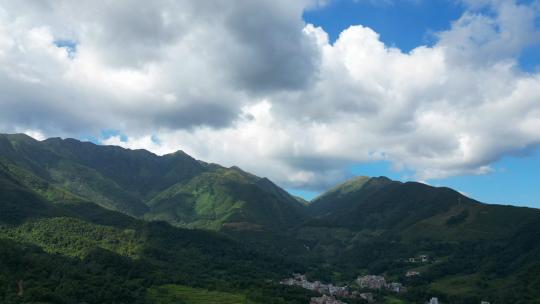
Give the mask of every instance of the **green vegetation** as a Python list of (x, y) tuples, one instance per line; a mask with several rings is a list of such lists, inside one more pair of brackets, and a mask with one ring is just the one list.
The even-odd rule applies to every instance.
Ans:
[[(144, 285), (146, 282), (136, 278), (145, 271), (141, 266), (104, 251), (95, 251), (84, 260), (68, 258), (60, 255), (47, 254), (38, 247), (32, 245), (4, 239), (0, 239), (0, 303), (72, 303), (82, 301), (89, 303), (144, 303), (140, 299), (145, 295)], [(22, 294), (18, 295), (19, 289), (19, 283), (23, 286)]]
[(354, 231), (371, 230), (383, 230), (399, 236), (410, 241), (426, 238), (449, 241), (455, 241), (508, 238), (525, 225), (539, 218), (540, 212), (534, 209), (505, 206), (498, 206), (482, 204), (466, 197), (457, 192), (447, 188), (437, 188), (419, 183), (408, 182), (404, 183), (392, 181), (383, 177), (369, 179), (359, 178), (337, 187), (313, 201), (310, 207), (314, 217), (308, 224), (312, 226), (335, 227), (343, 227)]
[(144, 218), (165, 220), (174, 224), (193, 228), (204, 227), (215, 230), (224, 229), (260, 230), (264, 229), (283, 228), (301, 219), (300, 209), (301, 205), (296, 199), (287, 194), (269, 181), (255, 177), (236, 168), (218, 168), (213, 171), (204, 173), (192, 179), (188, 182), (176, 184), (157, 195), (149, 204), (151, 210)]
[(192, 288), (184, 286), (174, 285), (165, 285), (163, 286), (155, 287), (150, 289), (147, 295), (147, 299), (149, 303), (164, 304), (172, 303), (185, 304), (234, 304), (253, 303), (255, 302), (248, 301), (245, 295), (226, 293), (214, 291), (210, 291), (203, 289)]
[[(156, 285), (173, 284), (206, 288), (229, 293), (242, 293), (249, 303), (261, 299), (267, 299), (273, 303), (303, 303), (310, 294), (305, 291), (286, 291), (276, 281), (298, 266), (246, 249), (240, 244), (222, 235), (210, 232), (182, 230), (163, 223), (145, 223), (132, 219), (130, 223), (114, 226), (96, 224), (82, 218), (62, 217), (34, 219), (18, 226), (6, 225), (0, 231), (0, 261), (1, 303), (26, 303), (34, 301), (51, 301), (55, 303), (71, 303), (76, 300), (88, 303), (152, 303), (144, 299), (148, 289)], [(17, 296), (17, 284), (21, 280), (24, 285), (24, 296)]]
[(431, 288), (436, 292), (451, 295), (474, 295), (476, 287), (479, 281), (478, 275), (465, 275), (463, 276), (457, 276), (441, 279), (431, 284)]
[(469, 211), (466, 209), (462, 211), (459, 214), (451, 216), (446, 222), (447, 225), (450, 226), (454, 226), (465, 222), (467, 219), (469, 215)]
[(404, 304), (407, 303), (403, 300), (395, 297), (389, 296), (388, 296), (384, 298), (384, 303), (387, 304)]
[[(421, 303), (435, 295), (445, 303), (478, 303), (483, 300), (499, 303), (538, 303), (540, 298), (540, 229), (540, 212), (536, 209), (488, 205), (474, 201), (448, 188), (435, 188), (423, 184), (395, 182), (383, 177), (375, 178), (359, 177), (338, 186), (309, 203), (292, 196), (265, 178), (260, 178), (235, 167), (227, 168), (198, 161), (182, 152), (159, 156), (146, 151), (96, 145), (69, 139), (51, 139), (39, 142), (24, 135), (0, 135), (0, 303), (266, 303), (307, 303), (316, 293), (299, 288), (280, 285), (277, 281), (296, 272), (306, 273), (310, 279), (350, 285), (359, 274), (384, 274), (388, 280), (403, 282), (408, 288), (408, 293), (396, 295), (383, 290), (375, 295), (380, 301), (390, 303)], [(404, 275), (409, 269), (421, 272), (420, 276), (408, 278)], [(427, 254), (431, 259), (421, 262), (407, 259)]]
[(111, 227), (92, 224), (80, 219), (72, 218), (49, 218), (28, 222), (14, 228), (6, 228), (0, 229), (0, 234), (7, 238), (13, 239), (21, 242), (34, 244), (40, 246), (46, 253), (58, 254), (73, 257), (83, 258), (94, 249), (98, 248), (110, 251), (120, 255), (133, 258), (137, 257), (142, 245), (142, 240), (136, 234), (135, 229), (126, 229), (122, 230)]

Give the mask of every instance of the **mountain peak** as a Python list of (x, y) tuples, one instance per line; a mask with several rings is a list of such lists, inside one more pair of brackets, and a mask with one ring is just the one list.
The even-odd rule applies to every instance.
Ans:
[(166, 156), (186, 156), (192, 158), (191, 156), (182, 150), (177, 150), (177, 151), (167, 154), (163, 155)]
[(326, 192), (315, 198), (312, 202), (320, 200), (330, 196), (340, 196), (355, 192), (360, 190), (368, 184), (372, 184), (373, 183), (382, 185), (393, 182), (393, 181), (388, 178), (383, 176), (377, 177), (360, 176), (356, 176), (334, 187)]
[(28, 142), (26, 143), (33, 142), (37, 142), (37, 140), (30, 136), (26, 134), (22, 133), (17, 133), (15, 134), (0, 134), (0, 137), (4, 137), (5, 138), (9, 141), (14, 142)]

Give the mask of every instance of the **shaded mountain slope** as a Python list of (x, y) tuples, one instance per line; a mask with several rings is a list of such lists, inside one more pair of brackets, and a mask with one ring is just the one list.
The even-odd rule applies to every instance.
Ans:
[(451, 189), (434, 187), (420, 183), (411, 182), (403, 183), (390, 180), (384, 177), (375, 178), (359, 177), (340, 185), (315, 199), (309, 206), (310, 212), (316, 219), (313, 223), (335, 227), (343, 227), (358, 231), (364, 229), (390, 231), (401, 235), (407, 239), (421, 238), (425, 237), (451, 240), (456, 239), (505, 238), (510, 236), (525, 225), (540, 218), (540, 211), (535, 209), (483, 204), (469, 198)]
[(45, 199), (62, 201), (79, 199), (92, 201), (104, 207), (133, 215), (142, 215), (147, 209), (146, 205), (138, 198), (131, 193), (122, 189), (116, 182), (92, 168), (65, 157), (49, 149), (47, 145), (42, 142), (37, 141), (25, 135), (15, 134), (17, 135), (0, 135), (0, 161), (9, 172), (21, 183), (41, 194)]
[(56, 215), (61, 213), (52, 205), (31, 191), (21, 184), (9, 174), (4, 166), (0, 163), (0, 223), (14, 224), (23, 222), (25, 219), (29, 218)]
[(14, 179), (39, 194), (43, 199), (54, 202), (94, 202), (105, 208), (148, 219), (166, 220), (176, 225), (195, 228), (240, 230), (245, 229), (279, 229), (293, 225), (302, 218), (302, 205), (293, 197), (267, 179), (254, 176), (237, 168), (227, 168), (198, 161), (181, 151), (163, 156), (159, 156), (144, 150), (131, 150), (113, 146), (102, 146), (70, 139), (51, 138), (40, 142), (22, 134), (10, 135), (0, 135), (0, 162)]
[(144, 200), (176, 183), (187, 180), (207, 170), (208, 164), (198, 161), (181, 151), (161, 157), (145, 150), (130, 150), (115, 146), (102, 146), (70, 139), (51, 138), (43, 141), (43, 145), (52, 151), (65, 158), (93, 169), (115, 182), (124, 190), (137, 196)]

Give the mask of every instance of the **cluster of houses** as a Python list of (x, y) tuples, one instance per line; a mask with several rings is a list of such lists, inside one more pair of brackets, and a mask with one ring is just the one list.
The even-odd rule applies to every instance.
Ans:
[(406, 288), (401, 283), (395, 282), (387, 283), (383, 276), (373, 275), (362, 276), (357, 278), (357, 282), (360, 287), (364, 289), (372, 289), (377, 290), (386, 289), (393, 292), (397, 293), (401, 293), (406, 292)]
[[(335, 298), (360, 298), (365, 300), (369, 303), (373, 303), (375, 299), (374, 295), (370, 292), (366, 292), (362, 293), (358, 291), (351, 292), (347, 286), (343, 287), (330, 284), (326, 284), (319, 281), (310, 282), (305, 275), (299, 274), (294, 274), (292, 278), (283, 279), (280, 283), (284, 285), (293, 286), (297, 286), (306, 289), (318, 292), (323, 295), (320, 297), (312, 297), (309, 304), (348, 304)], [(395, 282), (387, 283), (384, 276), (374, 275), (365, 275), (357, 278), (356, 282), (361, 289), (381, 290), (385, 289), (397, 293), (402, 293), (408, 291), (401, 283)], [(433, 297), (425, 304), (440, 304), (438, 298)], [(417, 276), (421, 273), (414, 271), (409, 271), (406, 275), (408, 277)], [(481, 304), (488, 304), (490, 303), (482, 300)]]
[(332, 296), (323, 295), (322, 297), (315, 297), (311, 298), (310, 303), (311, 304), (348, 304), (346, 303), (341, 301)]
[[(319, 281), (310, 282), (305, 275), (299, 274), (294, 274), (292, 278), (283, 279), (280, 283), (284, 285), (295, 286), (314, 291), (319, 293), (323, 296), (317, 297), (312, 297), (309, 304), (348, 304), (336, 298), (360, 298), (365, 300), (369, 303), (375, 303), (375, 298), (372, 292), (351, 291), (347, 286), (336, 286), (332, 284), (326, 284)], [(384, 276), (376, 275), (366, 275), (357, 277), (356, 282), (361, 289), (380, 290), (387, 290), (396, 293), (404, 293), (408, 289), (399, 282), (393, 282), (387, 283)], [(429, 256), (425, 255), (419, 255), (421, 256), (408, 258), (407, 261), (413, 263), (425, 263), (430, 262)], [(419, 271), (410, 270), (405, 273), (406, 278), (416, 277), (421, 275)], [(424, 304), (442, 304), (437, 297), (433, 297)], [(482, 300), (480, 304), (491, 304)]]
[[(361, 298), (371, 303), (374, 301), (374, 297), (372, 293), (367, 292), (361, 293), (357, 291), (351, 292), (347, 286), (336, 286), (332, 284), (326, 284), (319, 281), (309, 281), (304, 274), (294, 274), (293, 277), (281, 280), (280, 284), (291, 286), (296, 286), (317, 292), (323, 295), (322, 297), (315, 297), (311, 299), (311, 304), (340, 304), (345, 303), (336, 299), (336, 297)], [(379, 290), (384, 289), (397, 293), (401, 293), (406, 292), (406, 288), (401, 283), (395, 282), (387, 283), (383, 276), (371, 275), (365, 275), (367, 276), (358, 277), (357, 280), (358, 286), (363, 289)]]
[[(281, 281), (281, 284), (292, 286), (297, 286), (301, 287), (305, 289), (316, 291), (324, 295), (336, 296), (345, 297), (350, 296), (350, 292), (349, 292), (347, 287), (342, 287), (331, 284), (326, 284), (319, 281), (312, 282), (308, 281), (305, 275), (298, 274), (294, 274), (292, 278), (285, 279)], [(332, 302), (321, 302), (324, 303), (334, 303)]]

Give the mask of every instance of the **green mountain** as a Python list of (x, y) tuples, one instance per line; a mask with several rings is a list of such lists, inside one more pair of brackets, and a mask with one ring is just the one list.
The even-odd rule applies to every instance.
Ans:
[[(384, 275), (409, 285), (410, 291), (401, 298), (411, 304), (436, 295), (445, 303), (478, 303), (482, 300), (488, 300), (494, 303), (540, 303), (540, 294), (536, 287), (540, 272), (540, 225), (540, 209), (484, 204), (471, 199), (449, 188), (434, 187), (420, 183), (392, 181), (384, 177), (371, 178), (357, 177), (330, 190), (312, 201), (308, 208), (311, 218), (293, 232), (293, 238), (311, 249), (309, 256), (321, 263), (331, 263), (334, 274), (326, 279), (337, 280), (347, 276), (352, 278), (360, 272)], [(411, 257), (417, 257), (422, 254), (429, 256), (429, 261), (424, 263), (407, 261)], [(421, 275), (413, 279), (403, 276), (409, 270), (419, 271)], [(320, 269), (314, 269), (314, 274), (320, 275)]]
[(343, 227), (358, 231), (363, 230), (382, 230), (399, 235), (406, 239), (416, 239), (427, 238), (453, 240), (466, 240), (507, 238), (526, 225), (540, 218), (540, 211), (536, 209), (484, 204), (471, 199), (451, 189), (443, 187), (433, 187), (422, 183), (410, 182), (405, 183), (394, 181), (384, 177), (373, 178), (363, 177), (358, 177), (334, 188), (313, 200), (309, 207), (311, 215), (320, 223), (335, 227)]
[(240, 230), (263, 230), (286, 227), (301, 219), (303, 206), (293, 197), (267, 179), (257, 177), (234, 167), (229, 169), (217, 167), (215, 169), (203, 173), (184, 183), (178, 183), (159, 193), (148, 203), (150, 210), (144, 218), (151, 219), (159, 219), (183, 226), (194, 227), (205, 227), (213, 229)]
[(180, 151), (175, 153), (159, 156), (144, 150), (131, 150), (113, 146), (102, 146), (70, 139), (53, 138), (42, 141), (37, 141), (25, 135), (0, 135), (0, 164), (15, 180), (40, 194), (49, 201), (91, 201), (105, 208), (148, 219), (164, 220), (179, 226), (194, 228), (244, 230), (279, 229), (301, 219), (302, 204), (267, 179), (254, 176), (235, 167), (225, 168), (218, 165), (201, 162)]

